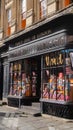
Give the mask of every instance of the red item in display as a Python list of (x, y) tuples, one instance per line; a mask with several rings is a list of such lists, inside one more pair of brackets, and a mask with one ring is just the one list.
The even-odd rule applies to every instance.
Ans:
[(63, 73), (59, 73), (59, 78), (63, 78)]

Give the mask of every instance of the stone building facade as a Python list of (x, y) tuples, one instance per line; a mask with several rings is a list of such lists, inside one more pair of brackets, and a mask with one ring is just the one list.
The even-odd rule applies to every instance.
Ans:
[(0, 82), (1, 86), (0, 93), (0, 97), (3, 101), (8, 103), (8, 105), (13, 106), (20, 107), (20, 105), (31, 104), (34, 100), (35, 102), (40, 101), (41, 105), (41, 113), (54, 115), (57, 116), (69, 118), (73, 118), (73, 69), (73, 65), (72, 61), (73, 55), (73, 29), (72, 31), (73, 25), (73, 0), (0, 0), (0, 76)]

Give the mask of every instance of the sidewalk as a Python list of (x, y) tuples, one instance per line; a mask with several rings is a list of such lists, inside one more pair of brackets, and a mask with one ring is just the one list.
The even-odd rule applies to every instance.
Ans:
[[(22, 106), (21, 109), (7, 106), (8, 105), (2, 105), (4, 106), (0, 106), (0, 127), (1, 129), (0, 130), (70, 130), (68, 129), (73, 130), (73, 120), (65, 119), (52, 116), (48, 115), (42, 115), (42, 116), (39, 114), (36, 115), (38, 116), (35, 116), (38, 111), (39, 113), (38, 109), (37, 112), (34, 105), (34, 109), (33, 107), (34, 111), (32, 110), (31, 112), (31, 107), (29, 106)], [(1, 115), (1, 113), (4, 113), (4, 115)], [(5, 128), (2, 129), (2, 127), (3, 127)], [(29, 110), (30, 108), (30, 112)]]

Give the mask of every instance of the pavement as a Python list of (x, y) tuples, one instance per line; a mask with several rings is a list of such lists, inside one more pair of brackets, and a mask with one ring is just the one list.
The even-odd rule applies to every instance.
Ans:
[(1, 105), (0, 108), (0, 130), (73, 130), (73, 120), (67, 119), (56, 117), (50, 115), (46, 115), (42, 114), (41, 116), (40, 109), (37, 109), (35, 105), (34, 104), (32, 109), (32, 106), (21, 106), (21, 108), (10, 107), (10, 106), (5, 105)]

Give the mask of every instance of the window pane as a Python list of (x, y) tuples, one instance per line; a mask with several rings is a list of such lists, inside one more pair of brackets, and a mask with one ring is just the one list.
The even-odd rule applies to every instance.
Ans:
[(62, 67), (58, 68), (57, 71), (58, 72), (57, 75), (58, 75), (57, 80), (57, 100), (64, 100), (64, 84), (65, 82), (64, 71)]
[(66, 75), (65, 78), (65, 100), (67, 101), (71, 100), (70, 97), (70, 86), (71, 88), (70, 84), (69, 75)]
[(64, 50), (60, 51), (54, 52), (48, 54), (44, 56), (43, 57), (43, 64), (44, 70), (42, 70), (43, 76), (42, 80), (43, 82), (42, 87), (43, 85), (43, 93), (44, 95), (44, 91), (46, 93), (45, 95), (49, 96), (47, 97), (46, 97), (43, 95), (43, 98), (45, 98), (57, 100), (64, 100), (65, 98), (65, 92), (64, 94), (65, 86), (64, 88), (65, 84), (65, 79), (64, 74), (65, 76), (64, 67), (64, 63), (65, 65), (64, 60), (65, 54)]
[(41, 17), (42, 18), (47, 15), (47, 0), (42, 0), (40, 3), (40, 9), (41, 15), (40, 13)]
[(8, 22), (12, 21), (11, 20), (11, 9), (9, 9), (8, 12)]
[(50, 98), (50, 90), (49, 79), (50, 75), (49, 74), (49, 70), (47, 69), (48, 70), (44, 70), (43, 73), (43, 77), (42, 82), (43, 80), (42, 88), (43, 86), (42, 97), (44, 98), (48, 98), (46, 99)]
[(22, 0), (21, 7), (22, 13), (25, 12), (26, 12), (26, 0)]
[(53, 69), (51, 69), (50, 73), (50, 77), (49, 81), (50, 85), (50, 99), (56, 99), (56, 92), (57, 84), (57, 80), (56, 71), (57, 73), (56, 68)]

